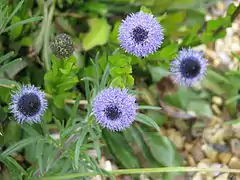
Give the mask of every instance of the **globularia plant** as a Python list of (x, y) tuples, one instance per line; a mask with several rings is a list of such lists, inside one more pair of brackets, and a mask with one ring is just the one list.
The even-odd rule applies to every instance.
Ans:
[[(208, 99), (203, 99), (190, 87), (199, 84), (205, 86), (214, 87), (214, 93), (222, 92), (231, 103), (233, 97), (239, 88), (235, 83), (228, 83), (231, 79), (226, 75), (222, 76), (211, 70), (207, 69), (208, 61), (203, 52), (195, 50), (195, 46), (212, 42), (219, 38), (224, 37), (226, 28), (231, 26), (232, 21), (236, 18), (240, 11), (240, 6), (230, 5), (225, 16), (215, 20), (205, 21), (201, 13), (193, 9), (189, 11), (187, 7), (182, 10), (178, 10), (176, 3), (153, 1), (145, 2), (153, 11), (143, 6), (139, 7), (144, 1), (129, 4), (103, 1), (41, 1), (35, 2), (23, 0), (18, 3), (10, 1), (0, 6), (0, 20), (0, 34), (9, 41), (9, 49), (14, 47), (17, 55), (23, 57), (10, 60), (14, 55), (13, 51), (0, 56), (0, 132), (0, 140), (2, 144), (0, 148), (0, 180), (2, 170), (14, 179), (41, 179), (45, 180), (62, 179), (88, 179), (92, 176), (99, 175), (113, 179), (115, 175), (139, 173), (145, 173), (152, 179), (174, 179), (175, 174), (169, 172), (188, 171), (202, 171), (204, 169), (181, 167), (183, 162), (174, 145), (167, 137), (161, 135), (159, 127), (168, 121), (166, 116), (179, 119), (184, 119), (181, 113), (177, 113), (176, 108), (195, 112), (197, 117), (199, 112), (189, 102), (197, 103), (196, 99), (200, 101), (207, 110), (211, 111)], [(107, 171), (100, 165), (103, 159), (108, 159), (119, 168), (125, 170)], [(174, 82), (180, 88), (176, 94), (163, 92), (169, 86), (164, 84), (165, 81)], [(220, 91), (216, 83), (211, 84), (212, 79), (218, 83), (226, 82), (226, 90)], [(42, 13), (43, 17), (31, 18), (21, 21), (30, 15)], [(234, 82), (240, 80), (239, 73), (230, 72), (235, 77)], [(226, 172), (239, 172), (239, 170), (220, 170)], [(29, 23), (37, 21), (42, 19), (42, 23)], [(69, 12), (66, 7), (74, 7)], [(7, 51), (0, 46), (0, 51)], [(210, 168), (204, 171), (214, 171)], [(31, 24), (25, 27), (26, 22)], [(195, 16), (200, 16), (195, 20)]]
[(34, 86), (32, 85), (26, 85), (28, 86), (23, 86), (21, 89), (14, 91), (11, 98), (11, 102), (10, 109), (18, 123), (26, 123), (24, 122), (31, 123), (39, 123), (41, 119), (42, 116), (47, 108), (47, 101), (44, 93)]
[(147, 56), (152, 53), (156, 52), (163, 42), (164, 37), (163, 30), (162, 26), (158, 23), (157, 19), (151, 14), (147, 14), (143, 12), (138, 12), (134, 14), (131, 14), (124, 20), (120, 26), (118, 39), (120, 40), (120, 46), (127, 52), (139, 57), (143, 57)]
[(128, 94), (127, 90), (122, 90), (118, 88), (108, 88), (99, 93), (94, 100), (93, 105), (93, 112), (95, 116), (97, 121), (102, 127), (106, 127), (108, 129), (112, 131), (121, 131), (129, 127), (133, 122), (135, 120), (137, 107), (136, 100), (137, 99), (133, 96)]
[(178, 54), (176, 58), (176, 59), (171, 62), (171, 66), (172, 77), (175, 82), (182, 85), (186, 86), (190, 86), (195, 84), (199, 82), (203, 77), (206, 72), (207, 68), (207, 61), (204, 57), (204, 54), (201, 52), (195, 51), (191, 49), (182, 49)]

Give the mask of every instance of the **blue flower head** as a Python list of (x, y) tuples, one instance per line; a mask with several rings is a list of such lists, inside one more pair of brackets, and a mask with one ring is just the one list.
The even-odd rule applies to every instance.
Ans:
[(106, 128), (112, 131), (121, 131), (127, 128), (132, 124), (135, 119), (136, 114), (137, 104), (135, 103), (136, 99), (134, 96), (128, 94), (127, 90), (122, 90), (118, 88), (108, 88), (99, 93), (96, 97), (93, 103), (93, 113), (95, 116), (97, 121), (101, 126)]
[(144, 57), (149, 55), (149, 54), (153, 53), (159, 48), (162, 43), (164, 38), (163, 29), (156, 19), (152, 14), (147, 14), (143, 12), (138, 12), (134, 14), (131, 14), (124, 20), (123, 21), (121, 25), (120, 25), (118, 38), (120, 42), (122, 48), (127, 52), (136, 56), (140, 57)]
[(34, 123), (40, 122), (42, 116), (47, 108), (47, 101), (45, 98), (45, 94), (36, 87), (32, 85), (27, 85), (22, 87), (22, 88), (15, 91), (13, 93), (11, 96), (11, 104), (9, 108), (12, 113), (13, 113), (15, 118), (20, 124), (25, 122), (30, 123), (30, 124), (36, 122)]
[(184, 86), (191, 86), (195, 84), (201, 80), (204, 76), (208, 65), (207, 61), (204, 57), (203, 53), (190, 49), (182, 49), (178, 54), (176, 58), (171, 62), (171, 66), (172, 66), (170, 71), (172, 72), (172, 79), (177, 83)]

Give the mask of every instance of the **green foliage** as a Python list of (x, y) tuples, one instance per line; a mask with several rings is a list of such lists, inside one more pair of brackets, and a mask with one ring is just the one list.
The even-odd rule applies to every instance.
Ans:
[[(166, 136), (160, 136), (161, 126), (168, 122), (169, 117), (164, 114), (165, 109), (159, 107), (159, 100), (163, 101), (173, 113), (175, 109), (185, 112), (194, 112), (197, 117), (212, 118), (211, 98), (214, 94), (226, 100), (224, 106), (231, 120), (225, 123), (230, 124), (240, 123), (237, 117), (237, 107), (240, 102), (239, 87), (240, 76), (239, 68), (227, 72), (216, 69), (207, 71), (206, 77), (202, 82), (202, 89), (197, 89), (179, 87), (176, 92), (172, 92), (164, 96), (161, 91), (170, 88), (161, 82), (169, 73), (169, 63), (175, 58), (178, 51), (184, 47), (193, 47), (203, 44), (207, 45), (224, 36), (239, 12), (239, 6), (230, 4), (225, 15), (205, 22), (205, 17), (208, 7), (216, 2), (216, 0), (141, 0), (87, 1), (79, 0), (33, 1), (29, 0), (11, 1), (0, 0), (0, 9), (0, 127), (0, 144), (4, 147), (0, 149), (0, 160), (4, 167), (3, 172), (0, 172), (0, 179), (75, 179), (89, 179), (88, 173), (97, 174), (114, 179), (112, 172), (108, 172), (99, 167), (102, 157), (109, 159), (120, 168), (130, 169), (129, 175), (135, 171), (131, 168), (146, 168), (169, 167), (168, 172), (173, 167), (181, 166), (183, 161), (172, 142)], [(111, 132), (100, 128), (92, 113), (92, 102), (97, 93), (105, 88), (110, 86), (131, 89), (133, 86), (135, 90), (130, 92), (136, 95), (139, 104), (136, 119), (132, 126), (122, 132)], [(121, 21), (128, 13), (140, 11), (154, 14), (159, 23), (163, 26), (165, 38), (163, 44), (155, 53), (143, 58), (137, 58), (119, 49), (118, 32)], [(29, 125), (25, 124), (21, 125), (17, 124), (8, 109), (11, 91), (23, 84), (31, 84), (41, 87), (46, 93), (49, 107), (40, 124)], [(62, 60), (50, 55), (49, 50), (49, 41), (55, 34), (65, 32), (72, 36), (75, 43), (75, 51), (72, 57)], [(164, 173), (146, 173), (153, 179), (173, 180), (176, 173)], [(23, 164), (16, 160), (18, 156), (23, 157)], [(240, 55), (232, 53), (233, 57), (240, 60)]]
[(110, 86), (116, 87), (120, 87), (131, 86), (134, 84), (134, 79), (131, 74), (132, 74), (132, 70), (131, 61), (132, 61), (131, 57), (124, 55), (119, 52), (115, 54), (108, 57), (109, 62), (110, 66), (111, 83)]
[(101, 19), (93, 18), (95, 19), (90, 19), (88, 22), (90, 27), (90, 31), (85, 36), (83, 40), (83, 48), (84, 50), (88, 50), (92, 48), (97, 45), (102, 45), (106, 43), (108, 39), (108, 36), (110, 31), (110, 27), (107, 22), (106, 19)]
[(79, 70), (78, 66), (76, 64), (76, 60), (73, 56), (67, 59), (62, 60), (52, 56), (52, 69), (45, 74), (45, 84), (46, 92), (52, 95), (54, 104), (59, 108), (63, 108), (64, 104), (64, 99), (73, 97), (72, 96), (72, 94), (67, 90), (69, 90), (76, 86), (76, 85), (79, 81), (77, 75), (77, 74)]

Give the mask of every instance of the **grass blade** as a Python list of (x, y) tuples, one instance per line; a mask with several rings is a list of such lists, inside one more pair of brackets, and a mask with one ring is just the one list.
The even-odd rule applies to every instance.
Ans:
[(136, 117), (136, 121), (140, 122), (150, 127), (152, 127), (156, 129), (158, 131), (160, 131), (160, 129), (157, 123), (152, 119), (146, 115), (145, 114), (137, 113)]
[(22, 61), (22, 58), (18, 58), (8, 63), (3, 65), (0, 69), (0, 73), (3, 73), (4, 71), (15, 63), (19, 61)]
[(4, 156), (2, 157), (10, 155), (13, 153), (26, 146), (37, 141), (39, 138), (40, 137), (32, 137), (25, 139), (18, 142), (14, 144), (8, 148), (0, 155)]
[(18, 23), (13, 24), (6, 28), (5, 29), (3, 32), (6, 32), (20, 25), (22, 25), (37, 21), (41, 20), (44, 18), (40, 16), (39, 17), (35, 17), (31, 18), (21, 21), (17, 22)]

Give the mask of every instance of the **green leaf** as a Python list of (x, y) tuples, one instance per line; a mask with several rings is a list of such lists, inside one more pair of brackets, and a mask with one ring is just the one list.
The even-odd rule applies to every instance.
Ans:
[(173, 43), (173, 44), (168, 45), (163, 48), (160, 50), (151, 55), (150, 55), (146, 58), (149, 60), (171, 60), (175, 58), (176, 54), (178, 51), (178, 45)]
[(33, 41), (32, 37), (26, 36), (28, 37), (23, 37), (20, 42), (21, 45), (24, 46), (31, 46), (33, 42)]
[(199, 100), (197, 101), (193, 101), (188, 104), (188, 110), (194, 111), (197, 115), (207, 116), (208, 117), (212, 117), (213, 115), (209, 102), (203, 101), (204, 100)]
[(233, 14), (237, 7), (236, 7), (234, 3), (231, 3), (228, 7), (227, 11), (227, 15), (230, 16)]
[(152, 127), (156, 129), (158, 131), (160, 131), (160, 129), (157, 123), (152, 119), (146, 115), (145, 114), (137, 113), (136, 117), (136, 121), (137, 121), (146, 125), (150, 127)]
[(110, 39), (109, 37), (111, 43), (112, 42), (119, 44), (118, 36), (119, 30), (119, 29), (121, 22), (119, 21), (117, 22), (116, 22), (110, 35)]
[(226, 104), (230, 104), (235, 102), (240, 99), (240, 95), (236, 95), (236, 96), (230, 98), (226, 100)]
[(70, 94), (65, 92), (64, 93), (58, 94), (54, 96), (53, 100), (55, 105), (59, 108), (63, 108), (64, 106), (64, 99)]
[(149, 110), (160, 110), (163, 108), (154, 106), (143, 105), (140, 105), (139, 107), (138, 105), (138, 109)]
[(144, 141), (143, 137), (142, 137), (140, 132), (137, 130), (140, 128), (138, 125), (136, 129), (134, 125), (132, 126), (131, 126), (123, 132), (124, 135), (126, 140), (128, 141), (128, 144), (136, 149), (139, 154), (139, 156), (137, 157), (143, 156), (144, 160), (144, 164), (142, 164), (142, 165), (144, 168), (146, 164), (147, 167), (157, 167), (161, 165), (155, 160), (150, 151), (148, 147)]
[(88, 132), (88, 130), (85, 126), (83, 129), (82, 127), (82, 132), (80, 133), (79, 138), (77, 141), (74, 155), (74, 165), (76, 169), (78, 169), (79, 163), (80, 149), (85, 137)]
[(91, 1), (93, 2), (88, 2), (84, 3), (84, 9), (88, 9), (86, 10), (94, 12), (101, 14), (102, 16), (106, 14), (108, 10), (107, 6), (105, 6), (107, 5), (96, 1)]
[(69, 119), (68, 119), (66, 127), (68, 127), (72, 124), (71, 123), (76, 116), (77, 115), (78, 107), (81, 99), (81, 95), (80, 97), (79, 95), (75, 101), (74, 105), (73, 105), (71, 113)]
[(229, 82), (227, 78), (220, 74), (212, 70), (208, 69), (207, 74), (207, 76), (211, 76), (210, 77), (215, 79), (217, 81), (223, 82), (227, 84), (229, 84)]
[(114, 78), (111, 82), (110, 87), (124, 87), (123, 80), (121, 76), (118, 76)]
[(166, 18), (161, 21), (162, 26), (164, 27), (166, 33), (170, 33), (175, 31), (177, 30), (179, 25), (183, 22), (186, 16), (186, 11), (181, 11), (179, 12), (173, 13), (168, 15)]
[[(12, 78), (17, 74), (24, 68), (29, 64), (27, 62), (22, 60), (21, 58), (17, 58), (2, 66), (2, 69), (5, 65), (7, 68), (6, 67), (5, 71), (10, 79), (11, 78)], [(1, 72), (1, 67), (0, 70)]]
[(18, 4), (17, 6), (10, 15), (9, 17), (8, 15), (6, 22), (5, 21), (3, 27), (2, 25), (3, 28), (1, 28), (0, 34), (4, 32), (8, 32), (6, 31), (8, 30), (4, 29), (5, 28), (7, 24), (9, 24), (11, 20), (15, 15), (21, 8), (24, 2), (24, 0), (21, 0)]
[(6, 79), (1, 79), (0, 77), (0, 84), (5, 85), (16, 86), (20, 85), (15, 81), (14, 81)]
[(38, 164), (41, 176), (42, 174), (43, 176), (44, 168), (43, 159), (44, 147), (45, 141), (43, 140), (39, 140), (36, 146), (36, 157), (38, 160)]
[(20, 141), (19, 141), (13, 145), (9, 147), (3, 152), (2, 153), (1, 155), (3, 156), (7, 156), (10, 155), (15, 152), (32, 143), (37, 142), (35, 141), (39, 140), (39, 137), (32, 137), (24, 139)]
[(131, 75), (127, 75), (126, 80), (126, 86), (133, 86), (134, 84), (134, 77)]
[(165, 166), (170, 167), (178, 166), (181, 164), (181, 160), (179, 155), (178, 155), (174, 146), (168, 138), (164, 136), (161, 136), (157, 133), (153, 133), (145, 132), (141, 131), (142, 134), (146, 143), (150, 149), (154, 158), (161, 164)]
[(64, 81), (64, 82), (57, 85), (56, 88), (58, 88), (60, 93), (61, 92), (62, 92), (70, 89), (74, 87), (79, 81), (77, 77), (71, 77), (73, 78), (68, 78), (68, 81)]
[[(27, 173), (21, 165), (17, 162), (16, 161), (15, 159), (9, 156), (5, 157), (4, 157), (0, 155), (0, 163), (1, 161), (4, 165), (5, 163), (5, 166), (9, 168), (9, 170), (16, 172), (18, 175), (19, 173), (19, 179), (22, 174), (27, 175)], [(3, 180), (5, 180), (4, 178)]]
[(3, 32), (6, 32), (13, 29), (13, 28), (17, 28), (15, 27), (19, 26), (33, 22), (34, 22), (44, 19), (41, 17), (32, 17), (34, 18), (25, 19), (27, 20), (20, 21), (16, 23), (11, 25), (4, 30)]
[(101, 45), (105, 44), (108, 40), (108, 38), (110, 31), (110, 26), (104, 18), (99, 19), (97, 18), (93, 18), (88, 21), (90, 28), (90, 30), (88, 34), (84, 37), (83, 42), (83, 49), (86, 51), (92, 48), (97, 45)]
[(216, 30), (221, 27), (227, 27), (231, 25), (231, 22), (230, 17), (225, 17), (223, 18), (219, 18), (215, 20), (209, 20), (207, 24), (207, 29), (206, 27), (207, 32), (211, 32)]
[(140, 11), (141, 11), (147, 14), (152, 14), (151, 9), (148, 8), (144, 6), (141, 6)]
[(113, 77), (119, 76), (132, 73), (132, 68), (130, 64), (129, 66), (119, 67), (115, 67), (111, 68), (110, 73)]
[(23, 58), (19, 58), (17, 59), (16, 59), (8, 63), (3, 65), (3, 66), (0, 67), (0, 73), (2, 73), (12, 66), (16, 63), (23, 60), (21, 59)]
[(102, 76), (102, 78), (100, 84), (101, 89), (105, 89), (104, 88), (107, 82), (110, 72), (110, 66), (111, 65), (107, 64), (104, 70), (104, 72)]
[(230, 124), (228, 125), (233, 124), (239, 124), (240, 122), (240, 118), (236, 119), (223, 122), (225, 123), (223, 124)]
[(6, 54), (0, 57), (0, 64), (4, 62), (5, 61), (9, 60), (10, 58), (14, 56), (14, 51), (10, 51), (12, 52), (9, 52)]
[(20, 126), (15, 122), (11, 121), (10, 122), (5, 128), (4, 131), (3, 136), (0, 136), (0, 142), (3, 142), (4, 145), (10, 145), (20, 140), (21, 130)]
[(134, 154), (133, 155), (132, 149), (127, 143), (124, 138), (120, 133), (116, 132), (111, 132), (104, 130), (103, 131), (103, 136), (104, 138), (107, 143), (108, 147), (114, 156), (116, 157), (123, 167), (128, 168), (135, 168), (140, 167), (139, 161), (138, 160)]
[(116, 66), (120, 67), (129, 66), (131, 62), (131, 57), (128, 56), (124, 54), (116, 53), (116, 54), (109, 56), (108, 59), (111, 66)]
[[(13, 39), (15, 39), (19, 37), (22, 31), (23, 27), (24, 26), (20, 25), (16, 27), (11, 29), (9, 33), (10, 37)], [(17, 23), (17, 22), (21, 21), (20, 17), (16, 16), (15, 15), (12, 19), (11, 24)]]

